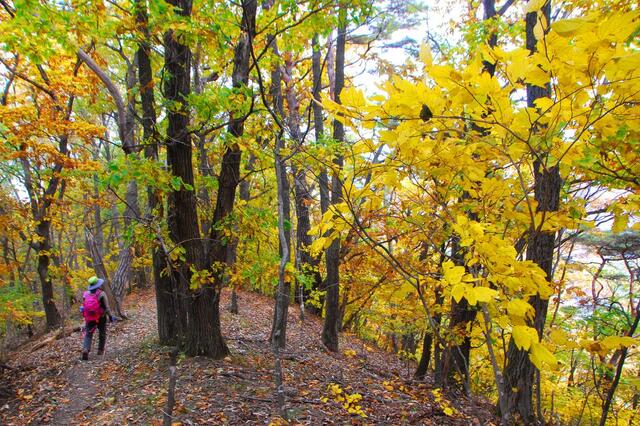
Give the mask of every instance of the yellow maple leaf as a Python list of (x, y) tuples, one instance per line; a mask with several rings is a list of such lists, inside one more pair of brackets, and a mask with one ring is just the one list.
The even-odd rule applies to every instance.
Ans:
[(538, 335), (536, 329), (528, 326), (514, 326), (512, 331), (512, 335), (515, 344), (519, 349), (524, 350), (529, 350), (533, 343), (538, 343)]

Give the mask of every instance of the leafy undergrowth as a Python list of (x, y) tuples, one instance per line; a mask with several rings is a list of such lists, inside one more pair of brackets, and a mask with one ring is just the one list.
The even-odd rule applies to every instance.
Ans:
[[(1, 402), (0, 417), (4, 425), (43, 424), (160, 424), (166, 400), (168, 376), (168, 349), (157, 345), (154, 297), (152, 293), (131, 296), (128, 301), (130, 320), (117, 323), (110, 328), (106, 354), (100, 359), (94, 358), (88, 362), (80, 362), (81, 333), (76, 333), (33, 352), (30, 344), (12, 355), (11, 369), (1, 376), (0, 388), (9, 389), (12, 396)], [(281, 353), (289, 424), (428, 424), (441, 425), (498, 424), (487, 403), (461, 398), (449, 401), (427, 383), (411, 381), (407, 367), (393, 355), (380, 351), (349, 335), (340, 336), (341, 353), (327, 353), (319, 341), (322, 324), (318, 317), (299, 322), (296, 309), (290, 308), (287, 350)], [(221, 317), (231, 356), (217, 362), (204, 358), (179, 358), (174, 422), (185, 424), (288, 424), (278, 417), (279, 411), (275, 403), (274, 360), (268, 341), (273, 307), (271, 299), (252, 293), (240, 292), (240, 315), (233, 315), (225, 311)], [(222, 307), (229, 301), (224, 293)]]

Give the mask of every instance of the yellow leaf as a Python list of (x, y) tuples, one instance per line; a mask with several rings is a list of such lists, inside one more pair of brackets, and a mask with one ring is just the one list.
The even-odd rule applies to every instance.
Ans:
[(536, 107), (542, 112), (544, 112), (550, 109), (554, 104), (554, 103), (550, 98), (546, 97), (542, 97), (537, 99), (534, 101)]
[(544, 87), (550, 81), (550, 77), (548, 73), (538, 66), (534, 64), (534, 66), (529, 67), (528, 71), (525, 77), (526, 82), (540, 87)]
[(498, 296), (498, 291), (487, 287), (474, 287), (472, 290), (474, 296), (477, 301), (485, 303), (490, 302), (494, 298)]
[(530, 304), (525, 301), (521, 299), (514, 299), (509, 301), (507, 305), (507, 311), (510, 316), (525, 319), (532, 318), (535, 313), (534, 309)]
[(533, 32), (536, 39), (537, 40), (542, 40), (544, 37), (544, 29), (541, 21), (539, 19), (538, 21), (534, 27)]
[(603, 347), (613, 349), (617, 349), (623, 347), (627, 347), (638, 344), (637, 340), (629, 336), (607, 336), (599, 342)]
[(325, 237), (318, 237), (309, 247), (309, 249), (311, 253), (319, 253), (323, 250), (325, 243), (328, 239)]
[(465, 270), (463, 266), (455, 266), (452, 261), (447, 261), (443, 263), (443, 271), (445, 280), (450, 284), (454, 286), (462, 281), (463, 275), (464, 277)]
[(355, 350), (351, 349), (348, 349), (342, 352), (346, 356), (351, 357), (355, 357), (357, 356), (357, 352)]
[(466, 286), (463, 284), (456, 284), (452, 289), (451, 294), (453, 299), (458, 303), (459, 303), (462, 298), (463, 297), (464, 297)]
[(359, 109), (366, 106), (366, 100), (362, 91), (353, 87), (349, 87), (340, 92), (340, 99), (345, 106), (349, 106), (354, 108)]
[(568, 37), (574, 35), (578, 30), (581, 26), (585, 24), (584, 20), (578, 19), (563, 19), (565, 20), (560, 20), (553, 23), (552, 26), (553, 31), (563, 37)]
[(556, 328), (550, 332), (549, 336), (552, 341), (558, 345), (566, 345), (567, 342), (568, 344), (568, 339), (566, 334), (563, 330)]
[(519, 349), (524, 350), (529, 350), (532, 344), (538, 342), (538, 336), (537, 332), (534, 328), (526, 326), (514, 326), (512, 331), (512, 335), (515, 344)]
[(399, 186), (400, 182), (398, 178), (397, 174), (395, 170), (389, 170), (382, 175), (382, 179), (385, 185), (389, 187), (395, 187)]
[(557, 368), (558, 363), (555, 357), (543, 344), (539, 343), (533, 343), (530, 352), (529, 357), (531, 361), (539, 370), (543, 370), (543, 364), (547, 365), (553, 369)]
[(627, 228), (629, 219), (628, 215), (624, 214), (625, 213), (621, 213), (619, 214), (615, 214), (612, 228), (612, 232), (617, 233), (624, 232)]
[(505, 315), (502, 315), (497, 318), (497, 322), (500, 327), (504, 329), (506, 329), (510, 324), (509, 317)]
[(428, 43), (423, 43), (420, 48), (420, 50), (419, 55), (420, 59), (426, 67), (430, 67), (432, 65), (433, 59), (430, 47)]
[(544, 6), (547, 1), (548, 0), (529, 0), (527, 4), (526, 12), (529, 13), (534, 12), (539, 10)]

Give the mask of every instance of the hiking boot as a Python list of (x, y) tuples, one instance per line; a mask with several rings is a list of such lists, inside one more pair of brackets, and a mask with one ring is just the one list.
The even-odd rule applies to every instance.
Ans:
[(88, 356), (88, 352), (84, 351), (83, 351), (81, 359), (84, 361), (87, 361), (89, 359)]
[(97, 354), (99, 356), (103, 355), (104, 353), (104, 349), (98, 349)]

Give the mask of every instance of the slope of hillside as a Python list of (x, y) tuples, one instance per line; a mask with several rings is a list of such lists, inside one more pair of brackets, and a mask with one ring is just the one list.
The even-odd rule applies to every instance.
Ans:
[[(110, 326), (106, 355), (99, 359), (95, 356), (88, 362), (80, 362), (81, 333), (75, 333), (33, 351), (34, 343), (27, 345), (12, 355), (11, 368), (1, 376), (0, 388), (8, 389), (9, 398), (0, 402), (0, 418), (5, 425), (46, 424), (62, 425), (139, 424), (161, 424), (167, 394), (169, 349), (157, 344), (154, 295), (150, 292), (131, 296), (128, 301), (130, 319)], [(297, 313), (292, 307), (289, 317), (287, 349), (281, 353), (287, 413), (291, 420), (289, 424), (407, 424), (461, 425), (497, 423), (488, 404), (481, 401), (461, 399), (449, 402), (427, 384), (411, 381), (411, 370), (393, 355), (381, 351), (348, 334), (341, 337), (341, 354), (332, 354), (323, 349), (319, 339), (322, 324), (318, 318), (310, 318), (303, 322), (298, 321)], [(205, 358), (179, 359), (174, 422), (187, 425), (234, 424), (287, 424), (278, 417), (279, 410), (275, 402), (274, 357), (268, 342), (273, 304), (269, 298), (246, 292), (240, 292), (240, 314), (223, 313), (223, 328), (232, 354), (224, 360), (214, 361)], [(226, 306), (228, 294), (224, 294), (222, 304)]]

